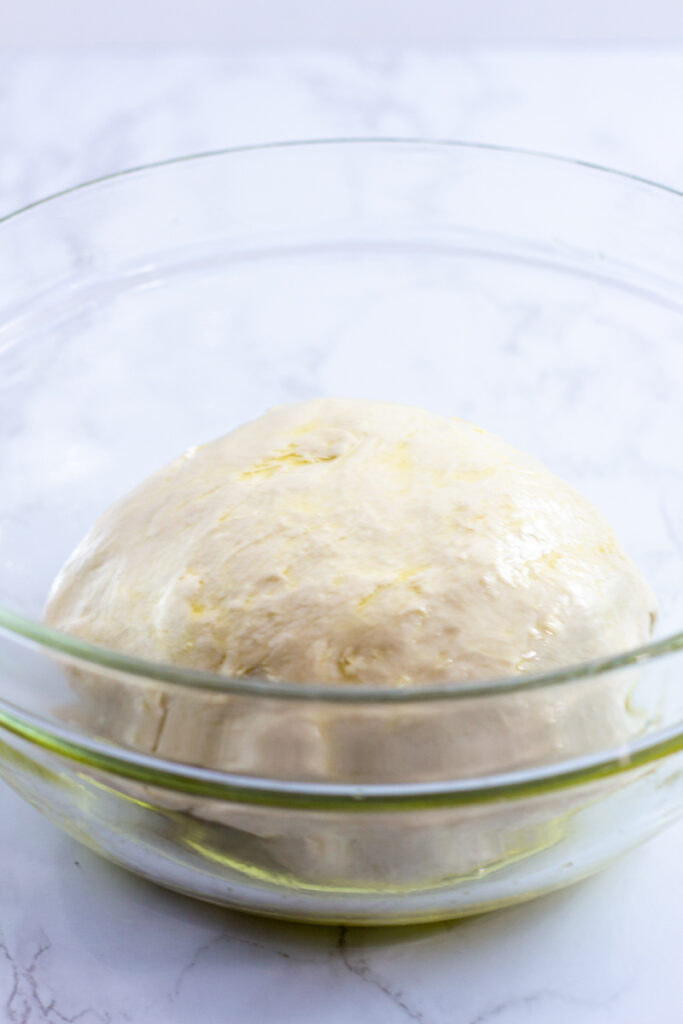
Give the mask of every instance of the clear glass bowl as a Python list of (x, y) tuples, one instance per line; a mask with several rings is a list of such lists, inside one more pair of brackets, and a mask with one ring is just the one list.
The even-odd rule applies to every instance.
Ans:
[[(217, 903), (295, 919), (365, 923), (424, 921), (473, 913), (531, 897), (583, 877), (672, 820), (683, 805), (683, 594), (683, 463), (679, 451), (683, 428), (683, 201), (670, 190), (615, 172), (529, 153), (459, 144), (367, 140), (260, 147), (192, 157), (103, 179), (23, 210), (0, 223), (0, 769), (7, 781), (60, 826), (107, 857), (157, 882)], [(41, 626), (42, 610), (53, 575), (100, 511), (163, 462), (280, 402), (324, 393), (399, 400), (470, 419), (536, 455), (594, 499), (655, 588), (662, 606), (656, 639), (646, 648), (550, 675), (464, 686), (386, 690), (281, 685), (195, 673), (99, 649)], [(472, 756), (472, 737), (487, 735), (487, 754)]]

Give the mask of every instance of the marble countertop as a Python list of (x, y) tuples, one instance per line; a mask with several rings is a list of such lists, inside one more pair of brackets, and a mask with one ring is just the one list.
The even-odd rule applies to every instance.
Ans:
[[(683, 1010), (678, 970), (683, 936), (683, 874), (679, 868), (683, 826), (677, 826), (590, 881), (537, 902), (469, 921), (409, 929), (331, 929), (263, 921), (195, 903), (125, 875), (62, 835), (8, 789), (0, 787), (0, 1020), (20, 1024), (82, 1022), (285, 1024), (418, 1021), (422, 1024), (643, 1024), (679, 1024)], [(522, 146), (597, 161), (683, 188), (683, 135), (680, 131), (680, 99), (683, 94), (683, 51), (575, 52), (368, 55), (354, 57), (338, 53), (232, 55), (192, 52), (10, 55), (0, 51), (0, 215), (51, 192), (118, 169), (189, 152), (278, 139), (376, 135), (449, 137)]]

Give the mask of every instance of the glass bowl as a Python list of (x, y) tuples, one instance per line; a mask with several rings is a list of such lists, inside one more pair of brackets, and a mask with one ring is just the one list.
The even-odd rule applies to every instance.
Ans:
[[(683, 201), (672, 190), (594, 166), (493, 147), (413, 141), (354, 140), (257, 147), (189, 157), (102, 179), (24, 209), (0, 223), (0, 768), (10, 785), (73, 836), (117, 863), (171, 888), (217, 903), (291, 919), (362, 924), (432, 920), (479, 912), (531, 897), (584, 877), (674, 819), (683, 804), (683, 593), (683, 403)], [(662, 612), (651, 645), (545, 676), (380, 691), (235, 680), (144, 661), (89, 645), (40, 625), (43, 606), (54, 574), (101, 510), (165, 461), (280, 402), (328, 394), (398, 400), (472, 420), (542, 459), (599, 505), (657, 592)]]

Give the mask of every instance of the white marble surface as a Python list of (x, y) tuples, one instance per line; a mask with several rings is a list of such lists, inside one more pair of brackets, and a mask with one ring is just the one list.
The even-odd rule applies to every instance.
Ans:
[[(539, 902), (469, 922), (417, 929), (372, 931), (308, 928), (258, 921), (190, 902), (129, 877), (82, 850), (4, 788), (0, 794), (0, 1019), (10, 1022), (251, 1022), (421, 1022), (425, 1024), (591, 1024), (597, 1022), (679, 1024), (683, 1008), (678, 966), (683, 935), (683, 879), (679, 867), (683, 827), (675, 828), (592, 881)], [(360, 135), (425, 135), (506, 143), (596, 160), (683, 187), (683, 133), (679, 131), (683, 76), (683, 52), (577, 53), (370, 56), (310, 55), (123, 54), (0, 56), (0, 214), (85, 178), (185, 152), (274, 139)]]
[(680, 131), (680, 103), (683, 92), (683, 51), (476, 53), (469, 55), (371, 55), (355, 58), (333, 53), (290, 57), (272, 52), (257, 56), (219, 56), (214, 52), (158, 55), (145, 51), (117, 54), (11, 56), (0, 49), (0, 213), (84, 179), (148, 161), (232, 145), (296, 138), (383, 135), (459, 138), (528, 147), (601, 162), (679, 186), (683, 185), (683, 135)]

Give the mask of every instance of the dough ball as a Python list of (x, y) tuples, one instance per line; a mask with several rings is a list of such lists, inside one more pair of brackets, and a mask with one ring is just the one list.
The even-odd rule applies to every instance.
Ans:
[(654, 596), (596, 508), (537, 461), (473, 425), (397, 404), (328, 398), (279, 407), (217, 440), (186, 452), (106, 511), (74, 553), (56, 580), (45, 615), (48, 624), (104, 646), (160, 661), (226, 674), (295, 682), (396, 687), (478, 680), (546, 670), (631, 648), (648, 640), (655, 611)]

